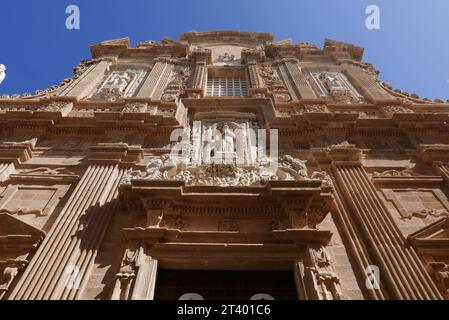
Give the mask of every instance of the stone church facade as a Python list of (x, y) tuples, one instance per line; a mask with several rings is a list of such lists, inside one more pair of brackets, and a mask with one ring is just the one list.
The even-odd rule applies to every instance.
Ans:
[(74, 69), (74, 75), (55, 86), (32, 95), (3, 95), (0, 100), (0, 298), (13, 300), (78, 299), (150, 300), (155, 299), (310, 299), (332, 300), (353, 299), (449, 299), (449, 102), (421, 98), (394, 88), (378, 79), (378, 70), (362, 60), (364, 48), (327, 39), (322, 49), (312, 44), (276, 41), (271, 34), (233, 31), (187, 32), (176, 40), (145, 41), (132, 48), (127, 38), (107, 41), (91, 46), (92, 58)]

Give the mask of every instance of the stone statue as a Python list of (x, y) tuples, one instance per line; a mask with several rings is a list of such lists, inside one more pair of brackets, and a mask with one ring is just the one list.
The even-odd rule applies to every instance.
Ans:
[(234, 153), (235, 149), (235, 134), (234, 134), (232, 129), (229, 128), (228, 124), (225, 124), (223, 128), (224, 132), (224, 137), (223, 152), (226, 153)]
[(6, 76), (6, 69), (5, 65), (1, 64), (0, 65), (0, 84), (2, 83)]
[(212, 133), (213, 131), (211, 126), (205, 126), (203, 138), (204, 144), (202, 157), (203, 161), (203, 163), (207, 164), (211, 163), (211, 157), (213, 141), (213, 137)]

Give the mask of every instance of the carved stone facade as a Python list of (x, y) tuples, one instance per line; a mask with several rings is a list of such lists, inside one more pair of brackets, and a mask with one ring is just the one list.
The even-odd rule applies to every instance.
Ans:
[[(164, 298), (253, 298), (338, 300), (347, 299), (449, 299), (449, 126), (449, 104), (409, 95), (378, 80), (378, 70), (362, 60), (363, 48), (327, 39), (323, 49), (307, 43), (292, 44), (289, 40), (277, 41), (268, 33), (216, 31), (184, 33), (179, 40), (146, 41), (131, 49), (128, 38), (102, 42), (91, 47), (92, 59), (74, 68), (74, 76), (49, 89), (36, 91), (36, 95), (3, 95), (0, 100), (0, 299), (101, 299), (146, 300)], [(199, 275), (226, 275), (221, 288), (196, 287)], [(241, 276), (259, 281), (258, 290), (238, 285)]]

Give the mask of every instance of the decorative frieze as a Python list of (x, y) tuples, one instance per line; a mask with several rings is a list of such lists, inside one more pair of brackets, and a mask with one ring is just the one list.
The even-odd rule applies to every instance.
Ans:
[(313, 113), (329, 113), (329, 111), (325, 104), (307, 104), (296, 108), (295, 112), (296, 111), (298, 114)]
[(403, 114), (412, 113), (414, 112), (410, 109), (406, 107), (399, 105), (387, 105), (386, 107), (385, 105), (382, 109), (384, 113), (388, 118), (392, 118), (394, 115), (395, 114)]

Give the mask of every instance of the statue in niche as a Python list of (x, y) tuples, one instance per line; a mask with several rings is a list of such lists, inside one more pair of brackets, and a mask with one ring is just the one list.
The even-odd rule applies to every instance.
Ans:
[(322, 73), (319, 77), (323, 84), (330, 93), (337, 91), (345, 90), (345, 88), (339, 79), (334, 75), (330, 73)]
[(224, 135), (224, 139), (223, 152), (226, 153), (233, 153), (235, 150), (235, 134), (234, 134), (232, 129), (229, 128), (228, 124), (225, 124), (223, 127)]
[(204, 163), (208, 164), (212, 162), (211, 161), (213, 148), (214, 139), (213, 141), (213, 130), (212, 126), (208, 126), (206, 127), (205, 127), (203, 139), (204, 143), (203, 152), (203, 159)]

